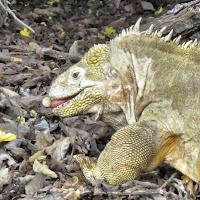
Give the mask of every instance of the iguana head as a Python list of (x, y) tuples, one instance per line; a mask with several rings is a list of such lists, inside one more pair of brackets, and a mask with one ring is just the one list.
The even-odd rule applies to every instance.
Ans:
[[(83, 57), (81, 61), (71, 67), (66, 71), (57, 77), (52, 84), (49, 92), (49, 96), (51, 100), (50, 105), (53, 109), (53, 113), (59, 116), (64, 117), (68, 117), (80, 114), (91, 112), (93, 107), (99, 105), (100, 101), (102, 104), (102, 100), (105, 91), (108, 84), (104, 84), (108, 81), (106, 76), (109, 74), (112, 76), (112, 72), (108, 65), (109, 61), (109, 47), (104, 44), (99, 44), (91, 48)], [(43, 103), (46, 107), (45, 100), (44, 99)]]
[[(136, 120), (134, 108), (138, 90), (137, 77), (143, 78), (142, 82), (145, 82), (149, 77), (143, 71), (151, 65), (151, 59), (143, 58), (138, 61), (135, 55), (128, 52), (123, 46), (123, 39), (131, 35), (137, 38), (135, 40), (143, 40), (139, 37), (142, 35), (146, 38), (145, 34), (151, 34), (153, 26), (144, 33), (140, 32), (139, 30), (141, 18), (130, 29), (124, 30), (121, 34), (111, 41), (109, 45), (104, 44), (94, 45), (83, 57), (81, 61), (71, 67), (55, 79), (50, 88), (49, 97), (43, 99), (43, 104), (44, 106), (53, 108), (53, 113), (61, 117), (68, 117), (83, 114), (93, 113), (98, 118), (102, 113), (105, 121), (115, 127), (119, 125), (130, 124), (134, 123)], [(135, 73), (134, 65), (140, 68), (139, 72)], [(144, 92), (144, 87), (140, 89)], [(116, 114), (114, 118), (113, 112)]]

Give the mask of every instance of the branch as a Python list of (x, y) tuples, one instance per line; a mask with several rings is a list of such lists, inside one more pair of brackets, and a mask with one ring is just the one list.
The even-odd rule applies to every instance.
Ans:
[(11, 15), (17, 23), (24, 27), (25, 27), (31, 31), (33, 33), (35, 33), (35, 31), (29, 26), (22, 21), (18, 18), (17, 17), (13, 12), (8, 6), (8, 4), (9, 2), (5, 0), (0, 0), (0, 6), (6, 13), (7, 15), (7, 13)]
[(108, 192), (108, 194), (122, 196), (131, 196), (142, 195), (146, 196), (149, 195), (151, 196), (156, 195), (160, 195), (161, 193), (161, 191), (157, 190), (136, 190), (138, 191), (126, 192), (120, 192), (118, 191)]
[(166, 181), (165, 182), (160, 188), (161, 189), (165, 188), (174, 178), (177, 174), (177, 172), (176, 172), (172, 174), (170, 178)]

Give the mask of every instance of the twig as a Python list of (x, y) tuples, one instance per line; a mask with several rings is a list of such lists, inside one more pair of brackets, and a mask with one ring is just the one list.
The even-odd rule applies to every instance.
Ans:
[(23, 60), (21, 58), (15, 57), (2, 53), (0, 53), (0, 61), (7, 62), (22, 63)]
[(174, 193), (175, 192), (168, 191), (170, 192), (166, 192), (164, 196), (165, 197), (167, 198), (165, 199), (180, 199), (180, 196), (179, 195)]
[(122, 184), (123, 189), (130, 187), (130, 185), (134, 185), (133, 184), (136, 186), (138, 186), (138, 185), (142, 187), (143, 188), (150, 188), (154, 189), (158, 188), (158, 185), (154, 184), (155, 183), (146, 182), (135, 180), (131, 181), (130, 181), (126, 183)]
[(161, 189), (165, 188), (172, 180), (173, 178), (174, 180), (174, 178), (177, 174), (177, 172), (176, 172), (172, 174), (170, 178), (166, 181), (165, 182), (160, 188)]
[(0, 0), (0, 6), (5, 12), (10, 14), (15, 20), (16, 22), (24, 27), (25, 27), (31, 31), (33, 33), (35, 33), (35, 31), (29, 26), (22, 21), (18, 18), (17, 17), (14, 13), (8, 6), (8, 1), (4, 0)]
[[(22, 51), (22, 48), (18, 47), (20, 46), (14, 45), (8, 45), (10, 46), (5, 45), (1, 44), (3, 45), (0, 45), (0, 49), (5, 49), (18, 51)], [(23, 50), (24, 50), (24, 49), (23, 48)]]
[[(69, 53), (67, 53), (59, 51), (49, 48), (44, 47), (40, 47), (39, 45), (32, 47), (28, 45), (23, 45), (23, 47), (20, 47), (15, 45), (5, 46), (7, 45), (2, 45), (1, 44), (0, 49), (6, 49), (18, 51), (19, 52), (16, 52), (15, 53), (16, 55), (21, 53), (17, 53), (20, 52), (21, 51), (25, 52), (24, 54), (28, 54), (26, 52), (34, 52), (39, 55), (42, 56), (46, 55), (47, 56), (55, 58), (59, 60), (67, 60), (65, 59), (71, 60), (75, 62), (81, 61), (80, 60), (81, 56), (76, 56), (72, 55)], [(6, 60), (5, 59), (7, 58), (3, 58), (0, 53), (0, 59)], [(5, 55), (7, 55), (6, 53)], [(10, 56), (10, 53), (9, 54)]]
[(156, 195), (161, 194), (159, 190), (136, 190), (138, 191), (128, 192), (116, 192), (118, 191), (112, 192), (108, 192), (108, 194), (113, 195), (123, 196), (127, 196), (142, 195)]
[(35, 50), (36, 53), (41, 56), (46, 55), (60, 60), (67, 59), (77, 61), (81, 60), (80, 59), (80, 57), (78, 56), (74, 56), (68, 53), (62, 52), (55, 50), (54, 50), (50, 48), (41, 47), (37, 47), (34, 49), (31, 50)]

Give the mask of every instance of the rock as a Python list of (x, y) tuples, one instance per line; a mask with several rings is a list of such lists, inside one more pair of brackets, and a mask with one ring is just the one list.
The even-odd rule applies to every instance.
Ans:
[(140, 1), (140, 4), (143, 10), (146, 11), (155, 11), (154, 7), (153, 6), (150, 2), (142, 1)]
[(122, 17), (124, 18), (121, 18), (112, 22), (109, 24), (107, 26), (115, 28), (121, 27), (125, 26), (125, 22), (126, 18)]
[(125, 6), (124, 5), (124, 9), (128, 12), (130, 12), (132, 10), (132, 6), (133, 5), (129, 4)]

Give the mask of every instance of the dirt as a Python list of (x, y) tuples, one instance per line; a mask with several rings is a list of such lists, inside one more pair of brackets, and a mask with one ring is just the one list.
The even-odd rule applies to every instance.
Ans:
[[(1, 9), (0, 22), (0, 84), (1, 88), (0, 93), (0, 131), (16, 134), (18, 138), (9, 142), (5, 141), (0, 143), (0, 199), (72, 199), (164, 199), (198, 199), (200, 185), (189, 180), (185, 185), (181, 179), (182, 174), (166, 165), (162, 165), (153, 172), (142, 175), (138, 181), (132, 181), (121, 186), (112, 186), (103, 181), (97, 181), (95, 185), (88, 183), (83, 176), (78, 166), (73, 160), (72, 155), (79, 153), (97, 157), (109, 140), (114, 131), (112, 128), (100, 121), (94, 122), (90, 116), (81, 116), (61, 119), (51, 114), (51, 109), (43, 108), (41, 101), (47, 93), (52, 80), (59, 74), (78, 61), (85, 52), (95, 44), (107, 43), (125, 28), (135, 23), (141, 15), (143, 19), (142, 28), (162, 17), (178, 3), (184, 3), (189, 1), (152, 0), (146, 1), (126, 1), (115, 0), (101, 1), (97, 0), (81, 1), (68, 0), (28, 1), (12, 1), (9, 5), (19, 19), (30, 26), (36, 33), (31, 33), (23, 27), (10, 15)], [(183, 36), (187, 38), (192, 37), (191, 29)], [(40, 150), (40, 156), (31, 157)], [(15, 92), (14, 94), (9, 91), (4, 90), (5, 88)], [(176, 29), (177, 33), (182, 32)], [(193, 31), (193, 35), (198, 35)]]

